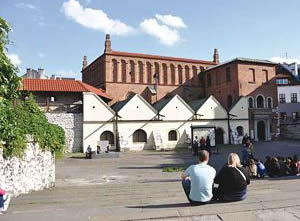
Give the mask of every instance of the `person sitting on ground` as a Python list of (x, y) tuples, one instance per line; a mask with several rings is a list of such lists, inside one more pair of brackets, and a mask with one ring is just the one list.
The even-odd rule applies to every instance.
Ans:
[(215, 193), (214, 198), (217, 199), (224, 201), (238, 201), (243, 200), (246, 198), (247, 194), (247, 185), (250, 184), (250, 178), (248, 172), (245, 167), (244, 169), (240, 162), (239, 156), (235, 153), (230, 153), (228, 157), (228, 161), (226, 166), (221, 169), (221, 170), (216, 177), (214, 181), (217, 184), (219, 184), (219, 186)]
[(257, 167), (255, 162), (254, 159), (250, 159), (249, 161), (249, 165), (247, 167), (250, 178), (256, 178), (257, 176)]
[(285, 176), (286, 174), (287, 169), (284, 157), (278, 156), (277, 157), (280, 168), (280, 176)]
[(242, 155), (242, 163), (245, 168), (248, 164), (249, 160), (249, 155), (248, 148), (245, 146), (243, 146)]
[(10, 202), (10, 198), (11, 199), (9, 194), (4, 190), (1, 187), (0, 189), (0, 215), (3, 215), (7, 210)]
[(281, 172), (280, 169), (280, 165), (277, 158), (276, 157), (272, 157), (271, 160), (270, 169), (268, 173), (269, 176), (271, 177), (275, 177), (280, 176)]
[(266, 169), (263, 163), (261, 162), (263, 161), (258, 160), (256, 164), (257, 168), (257, 173), (260, 178), (263, 178), (265, 175)]
[(182, 185), (187, 198), (191, 204), (198, 205), (204, 204), (210, 202), (213, 196), (212, 192), (213, 182), (216, 174), (216, 170), (212, 167), (208, 165), (209, 157), (209, 153), (205, 150), (201, 150), (199, 154), (199, 164), (189, 166), (181, 175), (182, 181)]
[(265, 158), (266, 160), (264, 164), (266, 169), (267, 174), (269, 175), (269, 174), (271, 170), (271, 163), (272, 165), (271, 157), (270, 156), (266, 156)]
[(299, 175), (300, 173), (300, 161), (298, 159), (297, 155), (294, 155), (293, 158), (291, 167), (294, 175)]
[(288, 157), (285, 162), (285, 170), (284, 174), (285, 176), (289, 176), (294, 175), (292, 169), (292, 159), (289, 157)]

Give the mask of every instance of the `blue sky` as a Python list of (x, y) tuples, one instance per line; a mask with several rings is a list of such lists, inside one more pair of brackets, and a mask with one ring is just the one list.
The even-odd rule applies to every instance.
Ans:
[(299, 23), (300, 19), (300, 0), (251, 0), (246, 1), (236, 0), (185, 0), (155, 0), (63, 0), (0, 0), (0, 16), (4, 17), (12, 26), (13, 30), (10, 36), (13, 43), (9, 47), (8, 53), (11, 58), (20, 68), (20, 74), (24, 74), (27, 67), (36, 69), (40, 67), (45, 69), (48, 75), (54, 74), (81, 79), (82, 56), (87, 55), (89, 63), (103, 53), (105, 33), (112, 33), (112, 50), (143, 53), (208, 60), (212, 60), (213, 49), (218, 47), (221, 61), (225, 61), (237, 57), (245, 57), (263, 59), (271, 59), (275, 61), (295, 61), (300, 62), (300, 44), (298, 40), (300, 35)]

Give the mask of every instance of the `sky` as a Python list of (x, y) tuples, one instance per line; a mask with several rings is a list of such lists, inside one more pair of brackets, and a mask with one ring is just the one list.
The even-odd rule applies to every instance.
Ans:
[(8, 47), (8, 55), (12, 62), (19, 67), (20, 75), (24, 74), (27, 68), (43, 68), (48, 76), (54, 74), (65, 77), (72, 77), (81, 80), (81, 72), (83, 56), (87, 55), (88, 64), (103, 53), (105, 34), (111, 34), (112, 49), (118, 51), (132, 52), (206, 60), (212, 60), (214, 47), (219, 50), (220, 61), (224, 62), (237, 57), (241, 57), (271, 60), (277, 62), (300, 62), (300, 29), (299, 25), (300, 17), (300, 0), (251, 0), (246, 1), (234, 0), (122, 0), (0, 0), (0, 16), (7, 20), (12, 27), (10, 38), (12, 42)]

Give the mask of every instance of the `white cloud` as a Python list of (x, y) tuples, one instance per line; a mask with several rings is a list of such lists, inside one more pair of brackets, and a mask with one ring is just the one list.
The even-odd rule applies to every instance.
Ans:
[(159, 39), (160, 42), (165, 45), (170, 46), (171, 46), (180, 41), (180, 36), (177, 30), (169, 27), (168, 26), (159, 24), (156, 19), (152, 18), (150, 19), (146, 19), (142, 22), (140, 24), (141, 29), (146, 33)]
[(80, 75), (72, 70), (59, 70), (55, 72), (55, 75), (58, 77), (73, 78), (78, 78), (79, 76)]
[(37, 10), (39, 9), (35, 6), (34, 5), (22, 2), (18, 3), (15, 5), (15, 6), (19, 8), (25, 8), (33, 10)]
[(162, 15), (156, 14), (155, 17), (164, 24), (170, 26), (170, 27), (179, 28), (186, 28), (186, 26), (181, 17), (170, 15)]
[(45, 54), (41, 52), (39, 52), (38, 51), (37, 56), (41, 58), (45, 57)]
[(70, 0), (68, 1), (63, 3), (62, 7), (62, 11), (65, 15), (66, 16), (85, 27), (96, 30), (103, 31), (101, 32), (117, 35), (126, 35), (134, 31), (134, 29), (130, 26), (126, 24), (121, 22), (121, 21), (109, 18), (106, 13), (99, 9), (85, 8), (82, 7), (78, 1), (74, 0)]
[(276, 57), (272, 57), (271, 59), (270, 57), (270, 61), (277, 63), (285, 63), (289, 64), (293, 63), (297, 62), (296, 63), (300, 64), (300, 59), (292, 58)]
[(22, 62), (18, 55), (16, 54), (7, 54), (7, 57), (10, 59), (11, 63), (15, 65), (16, 66), (20, 65)]

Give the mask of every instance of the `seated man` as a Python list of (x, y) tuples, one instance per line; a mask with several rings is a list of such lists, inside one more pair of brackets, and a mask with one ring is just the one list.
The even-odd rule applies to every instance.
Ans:
[(201, 150), (199, 154), (199, 163), (196, 165), (192, 165), (185, 170), (181, 175), (183, 188), (188, 199), (190, 203), (198, 205), (208, 203), (213, 198), (212, 190), (214, 179), (216, 175), (216, 170), (212, 167), (207, 164), (209, 160), (209, 153), (205, 150)]

